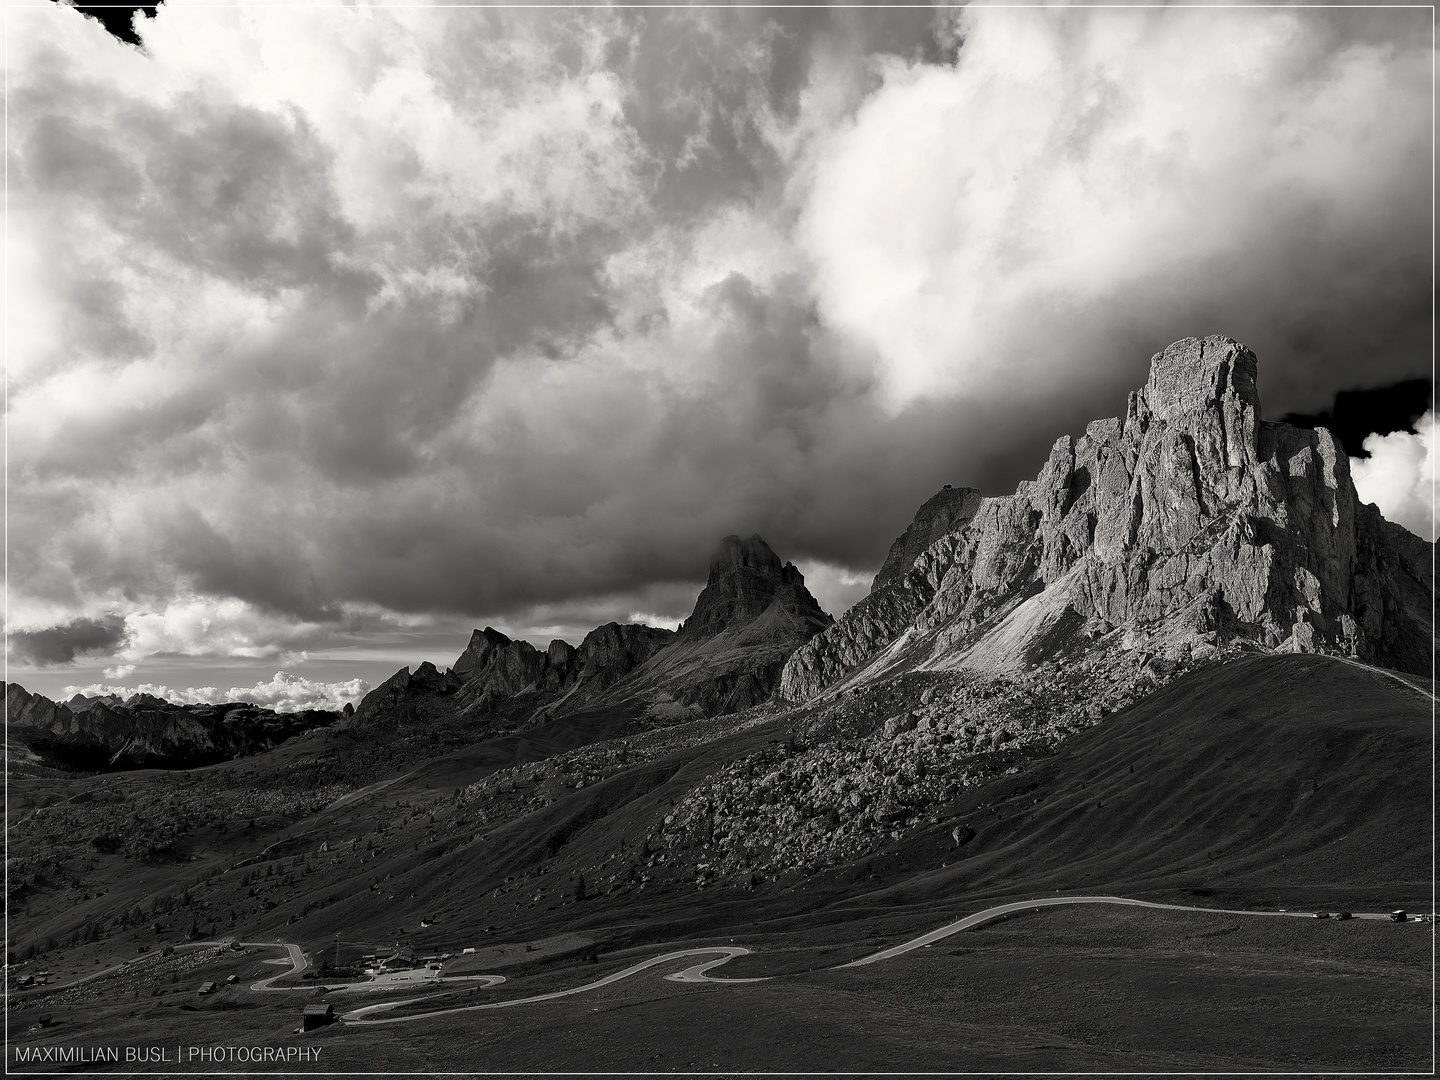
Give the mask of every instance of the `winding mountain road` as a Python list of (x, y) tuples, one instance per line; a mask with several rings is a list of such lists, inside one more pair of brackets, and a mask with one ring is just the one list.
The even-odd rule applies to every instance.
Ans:
[(1411, 690), (1433, 701), (1440, 700), (1434, 693), (1414, 684), (1399, 674), (1387, 669), (1370, 665), (1351, 658), (1330, 654), (1315, 654), (1321, 655), (1373, 674), (1390, 678)]
[[(745, 984), (769, 980), (773, 976), (729, 979), (712, 977), (707, 973), (736, 957), (749, 954), (751, 950), (736, 946), (715, 946), (673, 951), (638, 963), (600, 979), (570, 989), (509, 1000), (431, 1010), (399, 1016), (379, 1017), (373, 1015), (426, 1000), (418, 997), (366, 1006), (341, 1015), (340, 1020), (352, 1024), (382, 1024), (403, 1023), (463, 1012), (499, 1009), (547, 1001), (597, 990), (662, 964), (691, 957), (706, 957), (710, 959), (664, 976), (667, 980), (685, 983)], [(1280, 918), (1315, 918), (1310, 911), (1258, 911), (1185, 906), (1109, 896), (1060, 896), (1017, 901), (988, 908), (945, 925), (914, 938), (841, 965), (832, 970), (861, 967), (892, 958), (1015, 913), (1072, 904), (1109, 904), (1175, 911)], [(1369, 913), (1352, 916), (1361, 919), (1386, 919), (1385, 914)]]
[(342, 1021), (354, 1024), (381, 1024), (406, 1022), (443, 1015), (463, 1012), (498, 1009), (553, 1000), (598, 989), (667, 962), (692, 956), (724, 954), (709, 964), (698, 965), (678, 974), (696, 976), (684, 981), (730, 981), (726, 980), (707, 980), (703, 974), (704, 969), (727, 961), (735, 956), (750, 953), (748, 949), (736, 947), (713, 947), (681, 950), (654, 957), (589, 983), (569, 989), (515, 999), (442, 1009), (396, 1017), (371, 1018), (372, 1014), (410, 1004), (422, 999), (410, 999), (367, 1006), (342, 1015)]
[(281, 948), (286, 950), (292, 965), (291, 969), (251, 984), (250, 989), (254, 991), (270, 991), (274, 992), (298, 989), (314, 990), (314, 987), (281, 987), (273, 985), (277, 980), (300, 974), (309, 966), (301, 948), (297, 945), (281, 942), (239, 942), (244, 947)]
[(906, 942), (839, 966), (843, 969), (869, 965), (934, 943), (956, 933), (982, 925), (1013, 913), (1053, 906), (1102, 903), (1170, 910), (1218, 914), (1313, 918), (1311, 912), (1268, 912), (1206, 908), (1158, 903), (1118, 897), (1089, 896), (1085, 897), (1055, 897), (1013, 902), (984, 910), (951, 923)]

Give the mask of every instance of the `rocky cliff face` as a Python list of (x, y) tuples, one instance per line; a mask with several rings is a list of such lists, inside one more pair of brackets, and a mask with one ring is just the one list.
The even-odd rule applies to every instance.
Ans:
[(466, 648), (451, 668), (442, 673), (426, 661), (413, 674), (406, 667), (365, 696), (348, 726), (358, 726), (385, 717), (421, 718), (441, 712), (506, 711), (532, 712), (539, 709), (552, 716), (560, 709), (571, 711), (592, 703), (675, 637), (674, 632), (660, 628), (611, 622), (588, 633), (578, 648), (557, 639), (542, 653), (524, 640), (514, 640), (492, 627), (475, 630)]
[(61, 704), (14, 684), (6, 684), (7, 737), (33, 749), (42, 758), (61, 765), (92, 770), (154, 766), (181, 767), (204, 764), (270, 749), (296, 734), (335, 722), (340, 714), (313, 710), (284, 714), (245, 703), (206, 705), (177, 705), (146, 695), (135, 695), (123, 702), (112, 697), (88, 699), (78, 695)]
[(923, 504), (908, 527), (892, 544), (885, 560), (872, 583), (872, 593), (901, 578), (930, 545), (948, 533), (964, 526), (972, 519), (984, 500), (977, 489), (965, 487), (957, 488), (947, 485)]
[(611, 621), (587, 634), (575, 654), (579, 666), (578, 683), (597, 691), (606, 690), (617, 683), (655, 654), (672, 643), (676, 636), (675, 631), (638, 624), (619, 624)]
[(514, 641), (491, 627), (473, 632), (470, 642), (450, 670), (461, 682), (471, 684), (479, 694), (510, 696), (534, 684), (546, 665), (548, 654), (542, 654), (526, 641)]
[(1124, 417), (1092, 422), (1081, 439), (1059, 438), (1036, 480), (1023, 482), (1012, 496), (983, 500), (970, 519), (932, 543), (903, 574), (884, 583), (835, 625), (795, 652), (782, 674), (781, 693), (792, 701), (807, 700), (851, 673), (920, 669), (1022, 670), (1069, 650), (1122, 649), (1187, 661), (1240, 645), (1278, 651), (1328, 651), (1410, 671), (1429, 672), (1435, 647), (1429, 606), (1432, 547), (1357, 501), (1344, 452), (1330, 432), (1263, 422), (1256, 385), (1256, 357), (1229, 337), (1180, 340), (1153, 358), (1147, 385), (1129, 396)]

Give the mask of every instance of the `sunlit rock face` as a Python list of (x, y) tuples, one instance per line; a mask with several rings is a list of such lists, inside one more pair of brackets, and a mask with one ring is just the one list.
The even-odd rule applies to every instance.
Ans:
[(808, 700), (858, 669), (966, 667), (993, 671), (1022, 668), (1095, 644), (1190, 659), (1241, 646), (1283, 651), (1326, 651), (1415, 672), (1429, 672), (1433, 653), (1431, 546), (1357, 501), (1344, 450), (1326, 429), (1305, 430), (1262, 420), (1253, 352), (1228, 337), (1180, 340), (1153, 358), (1146, 386), (1129, 394), (1124, 417), (1093, 421), (1079, 439), (1060, 437), (1035, 480), (1021, 483), (1014, 495), (982, 500), (970, 517), (932, 543), (902, 574), (891, 576), (833, 626), (796, 651), (781, 676), (781, 695), (792, 701)]
[(901, 577), (930, 545), (948, 533), (969, 523), (984, 500), (977, 489), (965, 487), (955, 488), (948, 485), (923, 504), (906, 530), (892, 543), (885, 560), (872, 583), (872, 593)]

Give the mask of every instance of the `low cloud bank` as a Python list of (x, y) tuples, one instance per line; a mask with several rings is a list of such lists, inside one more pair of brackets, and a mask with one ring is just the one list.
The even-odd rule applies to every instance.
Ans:
[(1385, 518), (1401, 525), (1424, 539), (1434, 541), (1437, 535), (1437, 509), (1435, 495), (1435, 458), (1437, 438), (1437, 415), (1429, 410), (1415, 423), (1415, 432), (1401, 431), (1367, 436), (1363, 447), (1370, 457), (1349, 459), (1357, 492), (1363, 501), (1375, 504)]
[(178, 689), (150, 683), (130, 686), (97, 683), (84, 686), (65, 686), (63, 693), (66, 698), (79, 694), (86, 697), (113, 696), (126, 700), (137, 694), (149, 695), (178, 705), (247, 702), (272, 709), (280, 713), (291, 713), (310, 709), (340, 711), (347, 704), (357, 705), (371, 687), (363, 678), (334, 683), (317, 682), (279, 670), (271, 679), (247, 688), (233, 687), (226, 692), (214, 687)]

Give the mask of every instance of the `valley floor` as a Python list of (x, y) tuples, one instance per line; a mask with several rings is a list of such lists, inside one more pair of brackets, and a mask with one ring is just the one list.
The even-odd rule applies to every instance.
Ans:
[[(903, 931), (873, 919), (858, 939), (854, 925), (793, 933), (756, 935), (754, 951), (711, 973), (719, 977), (774, 976), (764, 983), (685, 983), (663, 978), (697, 963), (683, 957), (591, 992), (515, 1009), (456, 1013), (386, 1027), (339, 1024), (303, 1035), (292, 1031), (310, 994), (264, 995), (233, 987), (211, 999), (102, 1001), (54, 1012), (51, 1027), (27, 1033), (30, 1009), (10, 1013), (12, 1071), (27, 1071), (15, 1051), (44, 1045), (166, 1047), (172, 1061), (154, 1071), (215, 1068), (185, 1060), (191, 1046), (302, 1046), (320, 1054), (289, 1071), (991, 1071), (1428, 1071), (1430, 1067), (1432, 925), (1412, 923), (1265, 918), (1091, 904), (1019, 913), (879, 963), (836, 971), (834, 966), (909, 934), (914, 917), (896, 919)], [(544, 993), (592, 981), (643, 959), (633, 950), (596, 964), (577, 964), (424, 1003), (427, 1008)], [(214, 977), (255, 968), (256, 957), (230, 954), (191, 976)], [(354, 993), (326, 997), (343, 1009), (370, 1001)], [(120, 1063), (125, 1071), (152, 1071), (152, 1066)]]
[[(493, 740), (384, 770), (357, 758), (362, 783), (336, 779), (347, 744), (326, 736), (293, 741), (272, 754), (187, 773), (12, 781), (7, 1067), (12, 1070), (395, 1072), (474, 1071), (1427, 1071), (1433, 1068), (1434, 923), (1294, 918), (1294, 911), (1433, 912), (1431, 696), (1413, 683), (1323, 657), (1253, 657), (1191, 673), (1036, 756), (1014, 755), (855, 858), (750, 880), (715, 879), (696, 872), (715, 856), (704, 835), (664, 833), (658, 825), (718, 776), (763, 753), (796, 778), (817, 754), (792, 738), (794, 718), (765, 713), (689, 740), (676, 729), (596, 745), (565, 769), (566, 741)], [(767, 980), (735, 984), (666, 979), (720, 957), (682, 955), (592, 990), (519, 1006), (298, 1031), (304, 1006), (323, 1003), (376, 1020), (569, 991), (673, 951), (737, 950), (711, 978)], [(996, 905), (1059, 895), (1120, 895), (1204, 912), (1092, 904), (1021, 911), (866, 966), (836, 969)], [(399, 947), (421, 985), (338, 991), (370, 954)], [(106, 840), (143, 833), (154, 819), (177, 823), (171, 861), (136, 859)], [(286, 1060), (248, 1063), (212, 1056), (217, 1046), (287, 1051)], [(499, 777), (488, 820), (463, 795), (481, 777)], [(856, 709), (878, 727), (898, 706), (877, 699)], [(428, 955), (443, 954), (444, 983), (423, 986)], [(33, 1059), (48, 1048), (89, 1055), (83, 1063)], [(152, 1048), (161, 1062), (125, 1061), (127, 1048)], [(207, 938), (252, 943), (242, 950), (203, 944)], [(96, 1048), (116, 1049), (119, 1062), (95, 1062)], [(17, 987), (47, 971), (48, 987)]]

